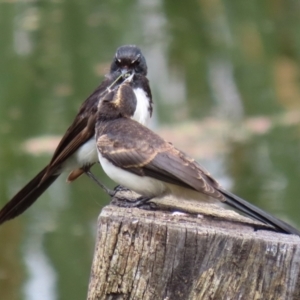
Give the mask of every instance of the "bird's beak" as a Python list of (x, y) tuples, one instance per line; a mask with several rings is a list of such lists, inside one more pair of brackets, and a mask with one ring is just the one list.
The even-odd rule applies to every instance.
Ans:
[(126, 79), (126, 81), (131, 81), (135, 73), (134, 70), (130, 70), (126, 67), (125, 67), (121, 69), (121, 74), (124, 79)]
[(121, 74), (124, 75), (128, 73), (129, 71), (127, 67), (125, 67), (121, 69)]
[(131, 81), (133, 78), (135, 73), (133, 71), (131, 75), (129, 75), (129, 73), (125, 75), (127, 75), (125, 81), (124, 79), (124, 83), (127, 82), (131, 82)]

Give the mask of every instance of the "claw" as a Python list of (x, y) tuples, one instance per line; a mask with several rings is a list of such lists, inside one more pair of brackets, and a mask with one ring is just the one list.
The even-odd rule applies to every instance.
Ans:
[(115, 193), (120, 192), (124, 192), (129, 191), (131, 190), (127, 188), (120, 185), (116, 186), (114, 189)]

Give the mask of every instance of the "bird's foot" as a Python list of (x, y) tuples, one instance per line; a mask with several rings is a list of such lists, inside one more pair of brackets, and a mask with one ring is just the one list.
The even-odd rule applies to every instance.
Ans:
[(142, 196), (138, 197), (137, 200), (136, 198), (134, 202), (135, 202), (136, 207), (142, 207), (144, 205), (149, 203), (149, 201), (154, 197), (149, 197)]
[(115, 194), (119, 192), (127, 192), (131, 191), (131, 190), (123, 186), (119, 185), (115, 187), (114, 190)]
[(139, 208), (147, 210), (155, 210), (157, 207), (158, 206), (154, 203), (148, 202), (153, 198), (151, 197), (138, 196), (140, 197), (133, 199), (128, 197), (124, 198), (125, 197), (114, 197), (110, 203), (117, 206), (121, 207), (132, 208)]
[(157, 204), (153, 202), (150, 202), (151, 199), (153, 199), (153, 197), (146, 197), (142, 196), (138, 198), (137, 198), (135, 202), (136, 206), (137, 207), (141, 209), (148, 210), (157, 210), (158, 208)]

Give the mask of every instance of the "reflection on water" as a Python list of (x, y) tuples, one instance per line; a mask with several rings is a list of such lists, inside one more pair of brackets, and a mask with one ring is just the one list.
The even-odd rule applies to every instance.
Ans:
[(231, 62), (223, 60), (216, 59), (209, 62), (208, 68), (209, 76), (209, 83), (212, 92), (212, 96), (217, 103), (215, 114), (216, 115), (222, 118), (226, 117), (225, 118), (237, 121), (242, 119), (244, 115), (244, 110), (241, 97), (237, 87), (233, 72), (233, 66)]
[(28, 240), (27, 240), (23, 255), (28, 274), (28, 278), (26, 283), (24, 287), (25, 295), (25, 299), (29, 299), (34, 300), (42, 299), (49, 300), (56, 299), (56, 284), (57, 277), (54, 269), (45, 253), (42, 243), (43, 243), (43, 236), (39, 233), (34, 235), (30, 233)]
[[(222, 1), (188, 1), (184, 3), (167, 0), (137, 1), (64, 1), (41, 2), (4, 0), (0, 4), (0, 146), (0, 204), (2, 205), (47, 163), (59, 136), (66, 130), (81, 103), (104, 77), (116, 48), (122, 44), (135, 43), (141, 47), (147, 59), (151, 85), (155, 103), (155, 127), (166, 138), (195, 157), (226, 187), (263, 208), (300, 227), (298, 197), (300, 193), (299, 116), (300, 109), (299, 70), (299, 3), (295, 1), (226, 2)], [(108, 197), (92, 182), (84, 177), (69, 185), (64, 182), (67, 174), (60, 177), (25, 215), (0, 227), (0, 299), (85, 299), (95, 238), (96, 220), (102, 206), (108, 202)], [(107, 185), (114, 186), (103, 174), (99, 167), (95, 165), (94, 170)]]

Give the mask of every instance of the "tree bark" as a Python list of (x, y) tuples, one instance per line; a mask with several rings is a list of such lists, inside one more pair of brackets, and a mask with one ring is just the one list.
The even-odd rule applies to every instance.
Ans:
[[(97, 238), (88, 293), (88, 300), (105, 299), (163, 299), (167, 300), (180, 299), (222, 300), (243, 299), (247, 300), (272, 299), (300, 299), (300, 240), (298, 236), (276, 233), (267, 226), (251, 220), (236, 213), (213, 205), (200, 205), (196, 203), (180, 201), (178, 205), (182, 209), (190, 212), (189, 214), (175, 213), (168, 211), (149, 211), (136, 208), (124, 208), (111, 205), (104, 208), (99, 216)], [(174, 210), (174, 199), (164, 199), (164, 204), (156, 204), (161, 208), (166, 208), (171, 203)]]

